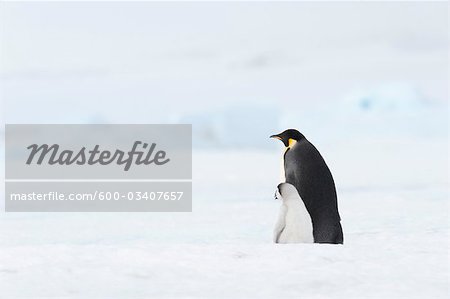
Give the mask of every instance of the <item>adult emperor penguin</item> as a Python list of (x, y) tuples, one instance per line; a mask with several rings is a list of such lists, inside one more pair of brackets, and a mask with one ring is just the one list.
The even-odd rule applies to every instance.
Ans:
[(336, 189), (332, 175), (324, 160), (318, 150), (298, 131), (294, 129), (288, 129), (281, 133), (269, 137), (278, 139), (282, 141), (286, 148), (283, 155), (284, 174), (285, 176), (284, 182), (291, 184), (296, 188), (308, 211), (312, 219), (314, 240), (315, 243), (324, 243), (343, 244), (343, 234), (338, 210)]
[(275, 195), (275, 199), (281, 199), (282, 203), (274, 231), (274, 243), (314, 243), (313, 232), (313, 228), (311, 218), (302, 200), (299, 195), (297, 190), (293, 185), (286, 183), (282, 183), (278, 185)]

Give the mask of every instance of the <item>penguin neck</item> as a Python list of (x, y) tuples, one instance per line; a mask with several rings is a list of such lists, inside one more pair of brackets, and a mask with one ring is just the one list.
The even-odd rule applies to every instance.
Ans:
[(283, 152), (280, 165), (280, 183), (285, 183), (286, 181), (285, 164), (285, 157), (286, 153), (289, 149), (289, 147), (286, 147)]
[(292, 195), (286, 196), (287, 195), (283, 196), (283, 202), (288, 205), (291, 205), (297, 201), (295, 200), (297, 200), (301, 199), (297, 197)]
[(298, 141), (291, 138), (288, 141), (288, 145), (284, 150), (282, 156), (280, 170), (280, 182), (282, 183), (286, 182), (285, 163), (285, 157), (288, 151), (293, 147), (294, 147), (297, 142)]
[(287, 152), (287, 149), (292, 148), (297, 142), (297, 140), (290, 138), (288, 140), (288, 146), (285, 148), (287, 148), (286, 150)]

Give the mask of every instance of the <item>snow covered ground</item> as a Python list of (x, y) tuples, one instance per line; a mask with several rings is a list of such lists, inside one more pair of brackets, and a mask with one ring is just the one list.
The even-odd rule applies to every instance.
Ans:
[(299, 245), (276, 245), (271, 243), (271, 233), (280, 203), (273, 199), (278, 173), (279, 152), (250, 150), (240, 151), (196, 151), (194, 155), (194, 197), (192, 213), (3, 213), (0, 218), (0, 282), (3, 298), (217, 298), (448, 298), (448, 220), (447, 145), (446, 140), (353, 142), (349, 141), (338, 144), (317, 144), (329, 163), (337, 182), (340, 208), (345, 236), (344, 246), (311, 244)]

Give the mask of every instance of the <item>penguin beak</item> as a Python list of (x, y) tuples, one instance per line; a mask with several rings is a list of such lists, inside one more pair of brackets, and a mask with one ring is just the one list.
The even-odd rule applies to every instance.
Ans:
[(274, 138), (280, 140), (281, 140), (281, 137), (277, 135), (271, 135), (270, 138)]

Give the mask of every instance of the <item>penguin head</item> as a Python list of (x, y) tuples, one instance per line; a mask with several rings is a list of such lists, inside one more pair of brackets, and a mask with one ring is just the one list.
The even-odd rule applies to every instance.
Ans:
[(289, 199), (296, 198), (297, 195), (298, 197), (298, 192), (296, 188), (292, 184), (286, 183), (280, 183), (277, 187), (275, 194), (275, 199), (287, 200)]
[(283, 142), (283, 144), (287, 147), (291, 147), (298, 141), (306, 137), (298, 131), (294, 129), (288, 129), (279, 134), (271, 135), (270, 138), (273, 138), (278, 139)]

